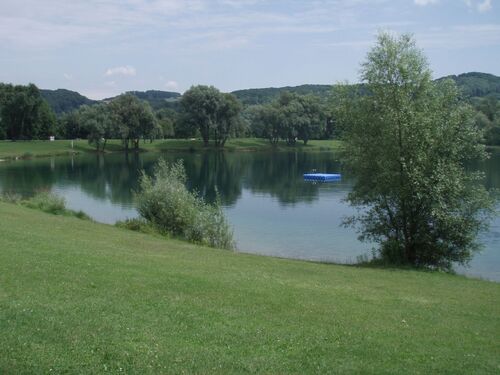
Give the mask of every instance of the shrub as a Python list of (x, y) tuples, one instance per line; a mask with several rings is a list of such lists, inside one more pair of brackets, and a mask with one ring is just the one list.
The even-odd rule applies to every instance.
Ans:
[(20, 194), (10, 193), (3, 193), (0, 197), (0, 202), (19, 204), (29, 208), (40, 210), (47, 213), (58, 215), (73, 216), (83, 220), (92, 220), (87, 214), (82, 211), (75, 211), (67, 209), (66, 207), (64, 198), (47, 191), (37, 193), (34, 197), (27, 199), (23, 199)]
[(232, 233), (220, 204), (220, 200), (217, 199), (216, 203), (212, 205), (203, 202), (199, 202), (200, 207), (195, 218), (193, 225), (187, 228), (186, 233), (186, 239), (193, 242), (203, 244), (211, 247), (227, 249), (233, 249), (235, 246)]
[(118, 227), (143, 233), (152, 234), (158, 233), (157, 232), (154, 227), (145, 220), (141, 218), (134, 218), (132, 219), (127, 219), (123, 221), (117, 221), (114, 225)]
[(4, 192), (1, 196), (0, 194), (0, 202), (11, 203), (18, 203), (20, 202), (22, 198), (20, 194), (8, 192)]
[(68, 213), (76, 217), (77, 218), (84, 220), (92, 220), (86, 213), (81, 210), (78, 211), (66, 210)]
[(49, 213), (59, 215), (64, 214), (66, 211), (65, 202), (64, 198), (60, 197), (53, 193), (49, 192), (40, 192), (30, 199), (23, 202), (23, 204), (27, 207), (40, 210)]
[(136, 194), (137, 208), (141, 217), (158, 231), (164, 234), (170, 234), (197, 243), (209, 246), (230, 249), (234, 248), (232, 233), (221, 208), (219, 199), (215, 204), (209, 204), (186, 188), (186, 175), (182, 160), (169, 165), (164, 160), (160, 160), (156, 166), (152, 177), (148, 176), (143, 172), (140, 181), (140, 192)]

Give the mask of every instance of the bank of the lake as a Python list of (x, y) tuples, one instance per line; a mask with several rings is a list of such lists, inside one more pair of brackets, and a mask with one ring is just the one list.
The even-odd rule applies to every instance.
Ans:
[(500, 284), (439, 273), (374, 269), (320, 264), (242, 254), (199, 247), (187, 243), (150, 236), (74, 218), (55, 216), (11, 204), (0, 204), (0, 373), (102, 373), (106, 371), (132, 373), (392, 373), (444, 373), (485, 374), (497, 372), (500, 365), (498, 347), (500, 296)]
[[(41, 157), (65, 155), (84, 153), (95, 153), (96, 149), (85, 140), (57, 140), (53, 141), (0, 141), (0, 159), (8, 159)], [(340, 142), (333, 140), (310, 140), (306, 146), (300, 140), (295, 146), (289, 146), (284, 142), (280, 142), (278, 145), (272, 146), (267, 139), (251, 138), (236, 138), (228, 140), (224, 148), (225, 151), (257, 151), (276, 150), (280, 151), (289, 150), (311, 151), (334, 150), (338, 149)], [(210, 147), (205, 147), (200, 139), (169, 139), (167, 140), (161, 140), (141, 142), (139, 152), (153, 151), (157, 152), (180, 151), (197, 151), (216, 148), (210, 143)], [(124, 152), (125, 150), (120, 140), (111, 140), (107, 142), (105, 153)]]

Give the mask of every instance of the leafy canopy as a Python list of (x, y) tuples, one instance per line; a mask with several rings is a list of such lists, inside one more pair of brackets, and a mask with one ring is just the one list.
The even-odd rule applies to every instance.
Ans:
[(347, 200), (360, 209), (359, 214), (349, 219), (347, 224), (358, 225), (362, 240), (372, 240), (380, 245), (376, 255), (386, 262), (451, 269), (453, 262), (466, 264), (478, 248), (476, 236), (484, 227), (492, 206), (491, 199), (480, 183), (481, 174), (469, 172), (466, 167), (471, 160), (486, 157), (484, 147), (480, 145), (481, 135), (472, 119), (473, 112), (470, 107), (460, 102), (457, 88), (451, 79), (433, 83), (426, 58), (416, 46), (411, 34), (395, 37), (383, 32), (362, 65), (361, 77), (368, 91), (366, 95), (360, 96), (348, 85), (337, 90), (335, 114), (344, 127), (343, 135), (345, 143), (344, 163), (357, 179)]

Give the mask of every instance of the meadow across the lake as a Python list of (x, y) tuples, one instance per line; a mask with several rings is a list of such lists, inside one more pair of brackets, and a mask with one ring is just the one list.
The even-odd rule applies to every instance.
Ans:
[[(75, 154), (80, 153), (97, 152), (93, 146), (89, 144), (87, 140), (56, 140), (51, 142), (52, 141), (0, 141), (0, 159), (8, 159), (42, 157)], [(335, 150), (339, 148), (341, 142), (334, 140), (310, 140), (306, 146), (300, 142), (293, 146), (289, 146), (284, 142), (272, 146), (266, 139), (256, 138), (237, 138), (228, 140), (224, 148), (225, 151), (250, 151), (295, 150), (308, 151)], [(155, 151), (159, 152), (178, 151), (198, 151), (206, 149), (217, 149), (211, 145), (205, 148), (202, 140), (196, 139), (168, 139), (166, 140), (157, 140), (153, 142), (147, 141), (141, 141), (139, 151)], [(105, 153), (116, 152), (125, 152), (121, 140), (111, 140), (107, 142)], [(128, 152), (135, 152), (133, 149)]]

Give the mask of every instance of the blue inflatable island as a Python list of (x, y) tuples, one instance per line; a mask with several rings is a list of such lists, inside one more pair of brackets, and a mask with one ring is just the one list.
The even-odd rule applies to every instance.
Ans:
[(307, 181), (319, 181), (323, 182), (332, 181), (337, 181), (341, 180), (341, 174), (337, 174), (317, 173), (307, 173), (303, 175), (304, 180)]

